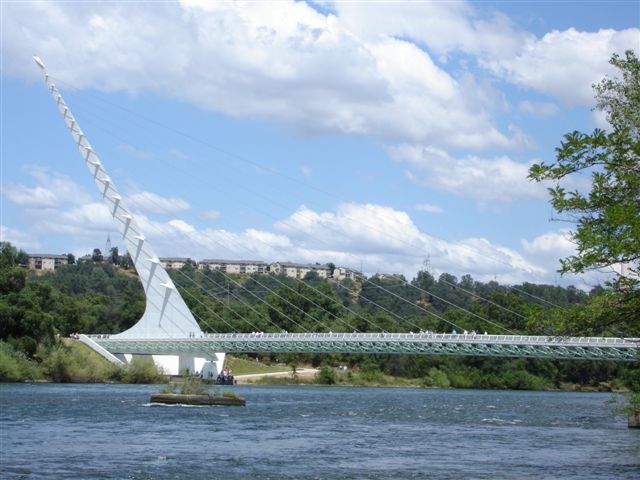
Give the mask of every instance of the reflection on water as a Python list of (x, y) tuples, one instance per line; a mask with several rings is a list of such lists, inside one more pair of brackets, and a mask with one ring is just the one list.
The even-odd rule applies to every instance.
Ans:
[(199, 407), (149, 405), (149, 394), (159, 390), (158, 386), (5, 384), (0, 385), (1, 478), (226, 479), (334, 479), (338, 478), (367, 479), (460, 479), (536, 479), (545, 478), (640, 479), (640, 432), (627, 429), (625, 419), (611, 416), (607, 394), (322, 387), (232, 387), (247, 400), (247, 407)]

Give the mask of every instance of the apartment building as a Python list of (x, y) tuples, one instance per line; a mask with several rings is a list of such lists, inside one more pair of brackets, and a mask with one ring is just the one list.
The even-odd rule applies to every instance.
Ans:
[(211, 259), (204, 259), (198, 263), (198, 268), (202, 270), (208, 269), (220, 271), (231, 274), (255, 274), (266, 273), (268, 265), (265, 262), (256, 260), (233, 260)]
[(176, 270), (181, 268), (188, 264), (196, 264), (191, 258), (179, 257), (166, 257), (164, 258), (160, 258), (160, 263), (162, 267), (168, 270)]
[(67, 265), (68, 261), (67, 255), (41, 254), (28, 254), (28, 268), (36, 270), (43, 270), (52, 271), (59, 267), (63, 265)]
[(292, 278), (302, 279), (310, 272), (316, 272), (320, 278), (324, 278), (325, 279), (330, 277), (330, 269), (326, 265), (314, 264), (304, 264), (289, 262), (277, 262), (270, 265), (270, 272), (277, 274), (282, 274)]
[(333, 274), (333, 279), (340, 281), (348, 279), (354, 281), (362, 280), (363, 276), (361, 272), (344, 267), (335, 267)]

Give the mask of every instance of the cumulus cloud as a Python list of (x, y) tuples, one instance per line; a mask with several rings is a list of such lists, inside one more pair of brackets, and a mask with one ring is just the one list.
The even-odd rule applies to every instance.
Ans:
[(165, 214), (173, 214), (185, 211), (191, 208), (188, 202), (181, 198), (165, 197), (159, 195), (151, 192), (144, 191), (129, 195), (126, 200), (129, 207), (135, 210), (139, 210), (150, 213)]
[(24, 168), (24, 171), (38, 184), (34, 186), (30, 186), (19, 184), (8, 184), (2, 186), (2, 193), (6, 199), (20, 207), (25, 208), (38, 208), (42, 209), (55, 208), (65, 203), (78, 204), (89, 201), (89, 196), (72, 180), (68, 177), (44, 167), (31, 165)]
[[(442, 240), (417, 227), (407, 212), (380, 205), (346, 203), (340, 205), (333, 211), (318, 212), (303, 206), (274, 224), (272, 229), (247, 229), (242, 231), (208, 228), (177, 218), (166, 220), (153, 219), (142, 213), (135, 214), (136, 221), (158, 255), (191, 257), (197, 259), (217, 257), (228, 258), (254, 258), (266, 261), (287, 260), (306, 262), (330, 262), (363, 270), (369, 274), (377, 272), (401, 273), (410, 278), (421, 268), (425, 257), (429, 257), (436, 272), (448, 272), (460, 276), (469, 272), (476, 279), (486, 281), (494, 278), (502, 282), (513, 283), (528, 281), (549, 282), (556, 278), (557, 259), (568, 255), (573, 250), (564, 231), (547, 233), (531, 240), (522, 240), (522, 252), (493, 243), (485, 238), (470, 237), (452, 241)], [(35, 248), (41, 245), (34, 238), (46, 238), (53, 235), (64, 235), (73, 240), (68, 249), (79, 256), (104, 243), (107, 233), (116, 231), (110, 212), (103, 203), (89, 202), (81, 205), (67, 203), (57, 208), (24, 210), (29, 229), (20, 231), (4, 226), (0, 232), (3, 238), (25, 248)], [(116, 246), (120, 237), (112, 235), (112, 241)], [(432, 205), (422, 205), (423, 210), (433, 210)]]
[(33, 252), (42, 248), (43, 244), (29, 232), (14, 228), (4, 225), (0, 225), (0, 241), (10, 243), (15, 247), (29, 252)]
[[(93, 4), (15, 3), (5, 5), (2, 34), (5, 71), (11, 74), (35, 77), (36, 69), (25, 61), (35, 51), (45, 60), (56, 77), (82, 88), (92, 87), (104, 90), (149, 91), (191, 102), (200, 107), (236, 116), (260, 117), (283, 122), (307, 133), (340, 132), (372, 135), (382, 138), (436, 143), (443, 146), (482, 148), (495, 146), (508, 147), (519, 141), (495, 126), (483, 97), (480, 84), (474, 89), (436, 65), (428, 52), (392, 33), (377, 37), (357, 34), (359, 30), (347, 13), (323, 15), (303, 2), (239, 3), (186, 1), (179, 4), (159, 3), (150, 10), (146, 4)], [(443, 15), (448, 11), (457, 18), (467, 10), (452, 4), (440, 4)], [(477, 24), (474, 31), (488, 40), (490, 35)], [(463, 44), (476, 44), (478, 39), (471, 35)]]
[(482, 202), (499, 201), (503, 202), (526, 198), (542, 199), (546, 197), (545, 187), (527, 180), (528, 170), (533, 162), (519, 163), (505, 156), (488, 159), (484, 159), (470, 155), (463, 158), (453, 158), (445, 151), (432, 147), (405, 144), (387, 149), (394, 160), (408, 164), (407, 177), (415, 183), (472, 198)]
[(374, 40), (382, 36), (392, 36), (411, 39), (426, 46), (435, 53), (444, 57), (456, 51), (477, 55), (487, 55), (493, 57), (507, 57), (513, 55), (526, 40), (534, 36), (520, 29), (505, 15), (494, 10), (489, 16), (482, 16), (469, 2), (426, 2), (378, 3), (374, 5), (356, 2), (336, 2), (336, 8), (340, 20), (352, 31), (362, 38)]
[(469, 238), (458, 241), (445, 241), (419, 230), (406, 212), (374, 204), (342, 204), (333, 212), (316, 212), (302, 206), (289, 217), (275, 224), (274, 229), (287, 235), (299, 251), (298, 255), (311, 261), (332, 261), (356, 268), (362, 263), (366, 272), (396, 272), (411, 277), (420, 269), (425, 257), (429, 257), (434, 268), (439, 271), (457, 274), (472, 273), (476, 278), (483, 279), (498, 277), (503, 281), (544, 276), (545, 270), (514, 250), (494, 244), (483, 238)]
[(548, 283), (561, 282), (565, 285), (573, 285), (587, 291), (597, 285), (602, 284), (613, 277), (615, 273), (621, 271), (618, 267), (587, 271), (579, 275), (567, 273), (561, 276), (559, 272), (561, 265), (559, 261), (577, 253), (576, 244), (573, 239), (573, 232), (569, 229), (563, 228), (556, 231), (549, 231), (537, 236), (530, 240), (524, 239), (520, 242), (527, 257), (544, 269), (546, 273), (545, 278)]
[(604, 75), (612, 75), (615, 69), (608, 62), (614, 52), (620, 54), (630, 48), (637, 48), (640, 29), (635, 28), (619, 31), (605, 29), (594, 32), (581, 32), (571, 28), (566, 30), (549, 32), (540, 39), (528, 39), (515, 56), (492, 59), (485, 62), (485, 66), (511, 82), (528, 87), (551, 96), (565, 104), (590, 106), (594, 103), (592, 85), (602, 79)]
[(522, 240), (522, 244), (525, 251), (532, 254), (546, 254), (551, 252), (555, 252), (563, 256), (569, 255), (575, 252), (575, 245), (572, 239), (572, 232), (568, 229), (563, 229), (553, 232), (548, 232), (537, 237), (530, 241), (526, 240)]
[(10, 185), (2, 186), (2, 194), (10, 201), (22, 207), (29, 208), (51, 208), (58, 205), (58, 200), (55, 196), (52, 191), (40, 186), (34, 187), (27, 187), (23, 185)]

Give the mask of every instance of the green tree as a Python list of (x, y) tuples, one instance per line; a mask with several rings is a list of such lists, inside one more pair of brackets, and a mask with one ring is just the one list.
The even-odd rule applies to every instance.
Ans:
[(121, 258), (121, 262), (120, 266), (126, 269), (133, 268), (134, 264), (130, 254), (127, 251)]
[(92, 261), (94, 262), (98, 262), (98, 263), (103, 261), (103, 256), (101, 250), (97, 248), (96, 247), (93, 251), (92, 256)]
[(114, 265), (119, 265), (120, 261), (118, 260), (120, 259), (119, 255), (118, 246), (111, 248), (109, 254), (109, 262)]
[[(633, 303), (632, 308), (637, 309), (640, 305), (640, 271), (639, 267), (640, 255), (640, 62), (633, 51), (627, 51), (624, 57), (613, 55), (610, 63), (619, 69), (620, 77), (606, 78), (594, 86), (596, 94), (596, 108), (604, 113), (611, 126), (610, 132), (597, 129), (591, 134), (576, 131), (566, 134), (558, 149), (555, 162), (535, 164), (530, 169), (529, 178), (536, 181), (550, 180), (556, 182), (556, 186), (549, 189), (552, 206), (563, 218), (575, 224), (572, 234), (577, 250), (576, 254), (561, 260), (561, 272), (581, 273), (585, 271), (606, 268), (616, 269), (616, 277), (612, 284), (615, 290), (624, 292), (623, 301)], [(569, 177), (583, 174), (591, 174), (591, 189), (587, 192), (567, 189), (566, 184)]]
[[(576, 254), (561, 260), (561, 272), (581, 273), (588, 270), (611, 268), (615, 273), (615, 279), (610, 283), (611, 289), (591, 298), (588, 306), (575, 312), (573, 317), (580, 320), (580, 313), (586, 313), (586, 320), (581, 325), (589, 323), (589, 319), (595, 319), (597, 324), (593, 329), (597, 331), (613, 326), (617, 332), (640, 331), (640, 289), (640, 62), (635, 53), (628, 49), (623, 58), (615, 53), (609, 62), (618, 69), (619, 75), (615, 78), (606, 78), (594, 86), (597, 109), (604, 113), (611, 127), (609, 131), (597, 129), (591, 134), (575, 131), (566, 135), (557, 151), (556, 162), (536, 164), (531, 167), (529, 177), (536, 181), (550, 180), (556, 182), (556, 186), (549, 189), (552, 205), (556, 211), (575, 224), (572, 234), (576, 247)], [(568, 191), (565, 185), (568, 178), (581, 174), (591, 174), (591, 187), (588, 192)], [(631, 405), (638, 396), (640, 385), (632, 383)]]

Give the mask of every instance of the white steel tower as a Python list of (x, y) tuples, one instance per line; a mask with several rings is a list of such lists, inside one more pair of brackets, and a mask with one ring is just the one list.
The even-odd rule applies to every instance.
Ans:
[[(91, 146), (48, 73), (41, 59), (34, 55), (35, 61), (42, 71), (48, 88), (58, 107), (88, 169), (94, 180), (133, 261), (146, 295), (146, 307), (143, 316), (133, 327), (111, 338), (150, 339), (164, 339), (194, 337), (202, 337), (203, 333), (150, 244), (146, 239), (108, 174), (104, 166)], [(153, 355), (154, 361), (171, 374), (177, 374), (186, 368), (191, 372), (216, 375), (222, 368), (225, 353), (217, 353), (216, 358), (209, 360), (186, 355), (167, 356)]]

